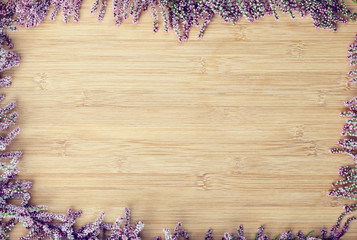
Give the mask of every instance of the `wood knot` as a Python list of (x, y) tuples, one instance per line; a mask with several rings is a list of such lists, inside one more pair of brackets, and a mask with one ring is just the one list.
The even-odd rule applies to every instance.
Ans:
[(232, 158), (230, 162), (230, 170), (231, 174), (235, 175), (237, 174), (241, 174), (245, 172), (246, 170), (246, 163), (242, 158), (238, 157), (234, 158)]
[(210, 178), (208, 173), (204, 173), (204, 174), (197, 176), (197, 179), (196, 184), (199, 190), (209, 190), (210, 188)]
[(84, 107), (88, 107), (93, 105), (93, 101), (90, 95), (90, 91), (88, 90), (82, 90), (82, 106)]
[(288, 51), (287, 53), (293, 57), (296, 58), (301, 58), (304, 53), (305, 48), (305, 44), (301, 41), (294, 41), (289, 47)]
[(304, 132), (305, 126), (302, 124), (297, 125), (294, 129), (294, 137), (298, 139), (299, 139), (303, 138), (304, 134)]
[(321, 90), (319, 90), (318, 97), (318, 104), (321, 105), (325, 105), (326, 103), (326, 92)]
[(38, 73), (33, 79), (34, 82), (38, 83), (40, 90), (47, 90), (48, 83), (47, 79), (47, 75), (44, 73)]
[(315, 142), (314, 141), (310, 141), (309, 143), (308, 141), (307, 152), (308, 156), (316, 156), (318, 151), (317, 148), (317, 146)]
[(200, 63), (201, 74), (205, 74), (207, 69), (206, 66), (206, 59), (203, 57), (201, 57), (199, 61)]
[(113, 172), (116, 173), (122, 173), (126, 171), (125, 164), (127, 161), (127, 157), (123, 155), (117, 155), (113, 157), (112, 157), (108, 165)]
[(351, 90), (352, 85), (353, 85), (350, 81), (351, 77), (346, 75), (344, 75), (339, 82), (339, 84), (343, 89), (347, 90)]
[(234, 28), (233, 33), (233, 34), (235, 41), (243, 41), (247, 39), (246, 34), (246, 28), (245, 26), (237, 25), (232, 28)]
[(67, 140), (57, 140), (59, 141), (55, 141), (52, 148), (53, 151), (57, 153), (56, 154), (62, 157), (64, 157), (68, 156), (67, 154), (67, 150), (68, 144)]

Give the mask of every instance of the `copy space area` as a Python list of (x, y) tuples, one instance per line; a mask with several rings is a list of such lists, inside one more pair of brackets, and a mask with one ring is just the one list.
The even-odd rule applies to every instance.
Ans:
[[(338, 179), (338, 167), (353, 163), (348, 156), (328, 154), (329, 148), (336, 146), (345, 120), (339, 117), (344, 101), (356, 94), (357, 87), (347, 83), (347, 46), (353, 41), (357, 24), (340, 25), (337, 33), (326, 30), (316, 30), (309, 18), (292, 20), (288, 15), (280, 14), (280, 22), (269, 16), (250, 24), (244, 19), (234, 26), (215, 18), (208, 27), (202, 40), (197, 40), (198, 28), (193, 28), (188, 42), (178, 43), (173, 31), (165, 34), (161, 25), (158, 33), (152, 34), (151, 14), (145, 13), (136, 26), (126, 21), (121, 27), (114, 26), (109, 8), (102, 23), (89, 14), (91, 1), (84, 1), (79, 22), (63, 23), (60, 15), (54, 23), (47, 20), (39, 27), (12, 33), (16, 51), (22, 56), (21, 66), (10, 71), (13, 76), (13, 86), (2, 91), (7, 94), (7, 101), (16, 100), (18, 104), (19, 122), (22, 132), (9, 149), (24, 151), (20, 166), (20, 178), (34, 181), (32, 203), (50, 205), (50, 211), (64, 213), (69, 208), (85, 211), (78, 222), (82, 224), (95, 220), (102, 210), (106, 212), (105, 220), (111, 222), (123, 214), (124, 207), (131, 208), (133, 221), (145, 221), (144, 240), (162, 234), (162, 227), (173, 229), (179, 220), (195, 239), (202, 239), (209, 227), (214, 228), (214, 237), (221, 237), (224, 231), (235, 232), (238, 225), (243, 224), (248, 237), (252, 238), (260, 224), (264, 224), (268, 233), (276, 234), (288, 229), (318, 232), (321, 226), (331, 227), (343, 209), (344, 201), (326, 196), (332, 182)], [(357, 223), (352, 223), (346, 239), (357, 238)]]

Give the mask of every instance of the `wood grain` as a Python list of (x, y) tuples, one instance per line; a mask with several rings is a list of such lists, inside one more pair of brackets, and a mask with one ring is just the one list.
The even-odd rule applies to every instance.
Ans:
[[(21, 54), (22, 62), (20, 67), (10, 71), (14, 78), (13, 87), (4, 90), (9, 100), (18, 101), (19, 123), (23, 131), (10, 148), (24, 151), (20, 169), (20, 178), (34, 181), (32, 203), (49, 205), (52, 212), (65, 212), (67, 208), (82, 209), (85, 213), (78, 222), (82, 224), (95, 219), (101, 210), (106, 211), (106, 221), (113, 221), (122, 214), (125, 206), (131, 208), (134, 221), (142, 220), (146, 223), (143, 238), (148, 239), (161, 234), (162, 227), (172, 228), (181, 220), (194, 239), (202, 239), (207, 229), (213, 227), (215, 237), (221, 237), (224, 231), (234, 232), (237, 226), (244, 223), (246, 235), (252, 238), (260, 224), (266, 225), (266, 232), (274, 235), (288, 229), (308, 231), (333, 226), (346, 201), (327, 197), (330, 183), (338, 179), (337, 172), (339, 166), (353, 163), (348, 156), (328, 154), (329, 149), (337, 144), (344, 121), (338, 114), (343, 108), (342, 102), (356, 95), (356, 86), (347, 83), (347, 47), (354, 39), (357, 23), (340, 24), (338, 31), (316, 30), (309, 18), (292, 20), (284, 14), (278, 22), (270, 16), (251, 24), (244, 20), (233, 26), (215, 17), (201, 41), (196, 39), (198, 29), (193, 29), (188, 42), (178, 43), (173, 32), (165, 35), (160, 28), (158, 33), (152, 34), (150, 14), (145, 13), (137, 26), (127, 22), (116, 28), (108, 11), (102, 23), (89, 14), (91, 1), (84, 1), (80, 22), (64, 24), (59, 16), (55, 22), (46, 21), (36, 29), (23, 29), (11, 34), (15, 44), (15, 51)], [(345, 239), (357, 239), (357, 223), (353, 223)], [(24, 231), (19, 227), (10, 237), (16, 238)], [(349, 7), (357, 9), (350, 1)]]

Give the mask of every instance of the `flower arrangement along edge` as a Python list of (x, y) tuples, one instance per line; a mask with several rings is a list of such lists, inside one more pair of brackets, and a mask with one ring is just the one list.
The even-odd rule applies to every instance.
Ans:
[[(112, 8), (115, 24), (119, 25), (131, 15), (135, 24), (139, 21), (141, 13), (150, 9), (153, 20), (153, 31), (157, 32), (159, 27), (158, 20), (158, 8), (162, 17), (165, 33), (172, 29), (180, 41), (188, 40), (190, 30), (192, 26), (200, 27), (198, 38), (202, 38), (204, 32), (214, 15), (220, 16), (225, 22), (234, 24), (243, 17), (252, 22), (266, 15), (272, 15), (278, 20), (277, 10), (287, 13), (294, 19), (297, 12), (302, 17), (310, 15), (315, 27), (337, 31), (337, 23), (345, 23), (349, 20), (355, 20), (357, 15), (348, 10), (344, 2), (336, 0), (239, 0), (233, 1), (203, 0), (113, 0)], [(77, 239), (140, 240), (140, 233), (145, 225), (141, 222), (137, 222), (133, 225), (130, 224), (130, 209), (124, 209), (125, 217), (119, 217), (113, 224), (104, 222), (104, 212), (93, 222), (77, 228), (73, 227), (76, 219), (82, 212), (69, 209), (66, 214), (60, 214), (48, 212), (48, 206), (30, 204), (32, 182), (24, 180), (17, 180), (19, 170), (17, 166), (22, 155), (21, 151), (6, 152), (6, 148), (19, 133), (21, 128), (17, 127), (8, 134), (0, 136), (0, 166), (3, 172), (0, 177), (0, 214), (1, 224), (0, 239), (9, 239), (9, 233), (17, 223), (21, 223), (28, 230), (28, 234), (20, 239)], [(29, 28), (39, 25), (45, 18), (49, 12), (50, 6), (54, 6), (50, 17), (53, 21), (60, 10), (66, 23), (72, 15), (74, 21), (79, 21), (79, 10), (82, 4), (82, 0), (9, 0), (5, 2), (0, 0), (0, 73), (20, 65), (20, 56), (12, 51), (13, 44), (7, 32), (16, 30), (18, 26)], [(331, 153), (344, 153), (350, 155), (354, 161), (354, 166), (344, 166), (339, 169), (339, 174), (344, 178), (333, 183), (328, 195), (357, 200), (357, 96), (344, 103), (348, 109), (340, 114), (348, 118), (341, 134), (346, 137), (338, 142), (340, 147), (331, 149)], [(263, 225), (258, 229), (254, 239), (258, 240), (277, 239), (284, 240), (296, 239), (301, 240), (332, 240), (339, 239), (347, 232), (350, 223), (357, 218), (349, 216), (342, 227), (342, 221), (345, 216), (357, 210), (357, 204), (344, 206), (344, 211), (338, 218), (336, 224), (332, 226), (329, 233), (326, 228), (322, 228), (318, 236), (313, 237), (311, 232), (304, 234), (300, 231), (295, 234), (291, 231), (286, 231), (272, 238), (263, 233)], [(12, 101), (0, 109), (0, 130), (5, 131), (15, 124), (18, 115), (14, 110), (17, 102)], [(190, 239), (187, 231), (181, 229), (181, 222), (176, 227), (172, 232), (167, 229), (163, 230), (165, 240)], [(107, 0), (95, 0), (91, 10), (92, 14), (98, 12), (98, 20), (102, 20), (105, 14), (107, 6)], [(355, 40), (349, 47), (348, 56), (351, 66), (357, 67), (357, 34)], [(237, 228), (237, 234), (225, 233), (221, 239), (225, 240), (246, 240), (242, 225)], [(9, 76), (0, 76), (0, 87), (9, 87), (13, 78)], [(350, 82), (357, 82), (357, 68), (349, 72)], [(213, 240), (211, 228), (206, 232), (205, 240)], [(10, 199), (21, 199), (20, 205), (10, 204)], [(0, 102), (5, 99), (5, 95), (0, 95)], [(7, 165), (4, 160), (10, 160)], [(162, 239), (156, 236), (155, 240)]]

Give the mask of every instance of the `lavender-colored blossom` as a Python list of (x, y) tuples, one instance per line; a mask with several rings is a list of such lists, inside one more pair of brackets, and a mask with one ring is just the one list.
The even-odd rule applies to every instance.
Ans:
[[(201, 27), (197, 38), (202, 38), (204, 32), (214, 15), (218, 15), (227, 23), (236, 23), (243, 17), (252, 22), (266, 15), (274, 15), (276, 19), (279, 19), (277, 12), (279, 10), (290, 15), (292, 18), (296, 18), (294, 12), (303, 17), (310, 15), (316, 28), (320, 28), (336, 30), (338, 22), (345, 23), (349, 20), (356, 20), (356, 15), (347, 9), (344, 2), (325, 0), (318, 1), (314, 0), (231, 0), (224, 1), (216, 0), (177, 0), (173, 1), (165, 0), (114, 0), (112, 5), (114, 20), (116, 25), (120, 25), (123, 19), (127, 19), (128, 15), (132, 15), (134, 24), (138, 22), (141, 14), (148, 9), (152, 10), (153, 26), (154, 33), (158, 30), (158, 19), (157, 8), (159, 8), (163, 19), (164, 31), (167, 32), (169, 27), (173, 30), (177, 36), (179, 41), (187, 40), (191, 27), (196, 26)], [(106, 9), (106, 0), (95, 0), (91, 12), (94, 13), (99, 8), (98, 20), (102, 20)]]
[[(277, 9), (288, 14), (294, 19), (297, 13), (302, 17), (310, 15), (314, 25), (317, 28), (336, 30), (338, 22), (345, 23), (349, 20), (356, 20), (356, 14), (348, 10), (344, 2), (336, 0), (239, 0), (228, 0), (226, 1), (214, 0), (113, 0), (112, 6), (115, 25), (120, 25), (123, 20), (128, 18), (129, 15), (133, 17), (133, 22), (138, 23), (141, 13), (150, 9), (153, 20), (153, 31), (157, 33), (158, 27), (158, 8), (163, 20), (164, 30), (166, 33), (170, 27), (177, 36), (179, 41), (187, 40), (191, 27), (194, 26), (201, 27), (197, 38), (202, 38), (204, 32), (214, 15), (220, 16), (225, 22), (235, 24), (244, 16), (250, 22), (254, 21), (266, 15), (273, 15), (278, 19)], [(83, 0), (9, 0), (7, 3), (1, 2), (0, 7), (0, 29), (12, 29), (14, 23), (27, 27), (37, 26), (47, 15), (50, 5), (54, 6), (50, 19), (53, 21), (61, 9), (63, 13), (63, 21), (69, 22), (69, 16), (73, 16), (75, 22), (79, 20), (79, 11)], [(94, 13), (98, 11), (98, 20), (102, 20), (106, 11), (107, 5), (107, 0), (95, 0), (92, 7), (91, 12)], [(351, 52), (351, 58), (355, 60), (356, 54)], [(17, 17), (13, 16), (16, 12)]]
[[(357, 135), (357, 96), (352, 98), (348, 101), (345, 101), (344, 104), (348, 109), (342, 112), (340, 116), (348, 117), (345, 124), (342, 129), (342, 136), (345, 136), (347, 138), (339, 140), (340, 147), (331, 149), (331, 153), (344, 153), (352, 157), (354, 161), (354, 167), (341, 167), (339, 171), (339, 175), (343, 177), (343, 180), (339, 180), (331, 184), (334, 189), (328, 192), (328, 195), (332, 196), (341, 197), (357, 200), (357, 139), (355, 138)], [(357, 65), (356, 58), (357, 60), (357, 34), (355, 40), (349, 47), (348, 54), (349, 63), (352, 67)], [(352, 70), (347, 74), (353, 78), (349, 81), (354, 83), (357, 74), (357, 70)]]
[(17, 0), (16, 3), (16, 13), (17, 17), (16, 21), (18, 24), (27, 28), (38, 26), (45, 18), (48, 12), (50, 4), (50, 0), (42, 0), (38, 1), (34, 0)]
[(80, 21), (79, 20), (79, 13), (82, 2), (82, 0), (50, 0), (50, 4), (53, 6), (53, 10), (50, 17), (50, 20), (53, 21), (57, 15), (60, 10), (62, 10), (63, 21), (67, 23), (69, 20), (69, 16), (73, 16), (73, 20), (76, 22)]
[(0, 47), (3, 47), (3, 42), (5, 41), (9, 47), (10, 48), (14, 47), (13, 46), (8, 36), (4, 31), (7, 30), (16, 30), (16, 28), (14, 25), (15, 21), (16, 5), (16, 0), (9, 0), (5, 3), (4, 1), (0, 1)]
[(0, 78), (0, 87), (8, 87), (10, 86), (12, 81), (12, 77), (10, 76), (6, 76), (2, 78)]
[[(8, 130), (11, 125), (15, 124), (15, 121), (18, 116), (19, 115), (15, 112), (12, 112), (16, 105), (16, 102), (12, 101), (4, 107), (2, 108), (0, 108), (0, 130)], [(5, 95), (0, 95), (0, 103), (5, 97)]]
[[(0, 73), (11, 68), (19, 65), (20, 61), (20, 56), (17, 54), (9, 50), (13, 48), (13, 44), (11, 40), (5, 30), (16, 30), (16, 27), (13, 25), (15, 21), (14, 19), (15, 9), (15, 5), (13, 0), (9, 0), (6, 4), (0, 0)], [(9, 87), (11, 83), (12, 79), (10, 76), (0, 76), (0, 87)], [(9, 49), (5, 49), (6, 46)]]
[(3, 48), (0, 48), (0, 72), (2, 72), (11, 68), (19, 65), (20, 63), (20, 59), (19, 55), (11, 51), (8, 51)]
[[(315, 240), (334, 240), (339, 239), (345, 234), (348, 229), (349, 225), (352, 221), (356, 219), (354, 216), (347, 219), (345, 223), (341, 229), (341, 224), (344, 217), (349, 214), (357, 210), (357, 204), (348, 206), (348, 205), (343, 206), (345, 211), (341, 214), (337, 220), (336, 224), (332, 226), (329, 235), (326, 228), (322, 228), (319, 236), (313, 237), (312, 235), (313, 231), (303, 235), (302, 231), (299, 231), (295, 234), (290, 230), (282, 233), (274, 237), (270, 237), (266, 234), (263, 233), (264, 229), (264, 226), (259, 227), (255, 235), (255, 240)], [(243, 225), (239, 225), (241, 226), (237, 230), (238, 234), (236, 235), (232, 233), (227, 233), (229, 232), (224, 233), (222, 240), (245, 240), (249, 239), (244, 236)], [(212, 234), (213, 232), (211, 228), (206, 232), (205, 240), (214, 240)]]
[(171, 234), (170, 230), (166, 228), (164, 229), (163, 230), (163, 231), (165, 235), (165, 240), (178, 240), (182, 237), (184, 239), (190, 239), (190, 236), (186, 230), (184, 230), (180, 229), (182, 225), (183, 224), (179, 222), (175, 228), (173, 233)]
[(7, 136), (0, 136), (0, 150), (3, 151), (7, 148), (7, 147), (12, 141), (19, 133), (20, 132), (20, 128), (15, 128), (14, 130), (10, 132)]
[(4, 30), (1, 30), (0, 33), (0, 47), (2, 48), (6, 46), (10, 49), (14, 48), (13, 47), (13, 44), (7, 33), (4, 32)]
[[(355, 41), (355, 42), (351, 44), (350, 44), (348, 52), (348, 56), (347, 56), (350, 62), (349, 64), (352, 66), (357, 64), (357, 36), (356, 34)], [(353, 72), (352, 73), (352, 74), (356, 72), (355, 71)]]
[(107, 1), (105, 0), (96, 0), (92, 6), (91, 11), (92, 14), (96, 12), (97, 12), (97, 11), (99, 7), (99, 11), (97, 19), (100, 21), (103, 20), (106, 10), (107, 5)]

